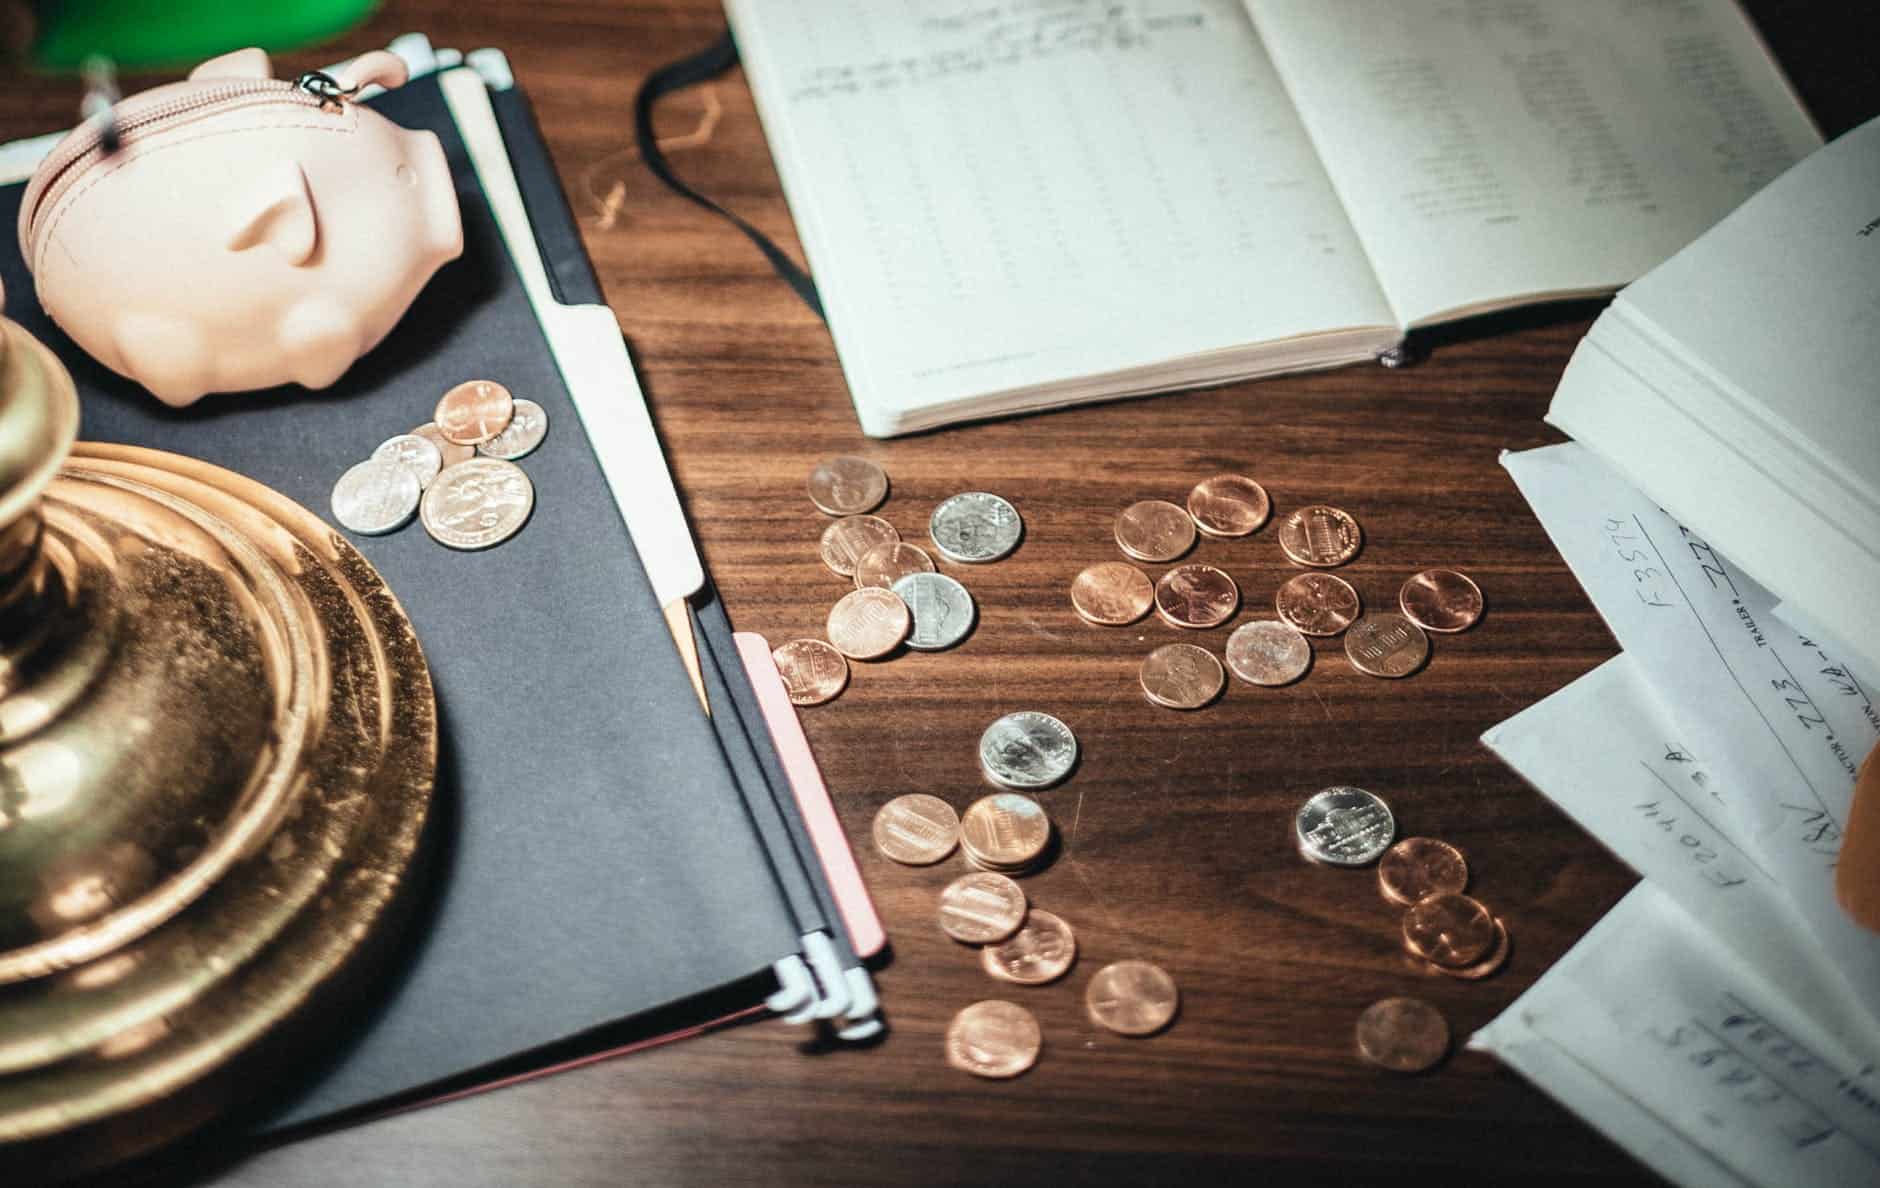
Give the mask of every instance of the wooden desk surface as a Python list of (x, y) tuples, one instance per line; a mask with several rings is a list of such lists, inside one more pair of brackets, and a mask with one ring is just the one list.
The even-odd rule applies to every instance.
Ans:
[[(1425, 364), (1399, 373), (1363, 367), (872, 442), (858, 433), (828, 334), (733, 229), (657, 185), (632, 149), (630, 100), (646, 71), (710, 40), (723, 25), (714, 0), (493, 3), (393, 0), (364, 28), (282, 64), (300, 70), (420, 28), (442, 46), (503, 46), (536, 108), (610, 301), (631, 344), (710, 565), (736, 624), (777, 641), (820, 633), (828, 605), (845, 590), (816, 560), (822, 519), (803, 496), (804, 477), (820, 457), (858, 452), (887, 467), (894, 491), (883, 513), (915, 541), (939, 498), (968, 487), (1001, 492), (1023, 509), (1027, 537), (1012, 559), (955, 570), (978, 598), (982, 623), (961, 649), (856, 666), (851, 689), (803, 718), (894, 943), (878, 981), (893, 1032), (877, 1048), (814, 1050), (801, 1030), (768, 1021), (334, 1134), (263, 1155), (224, 1174), (229, 1184), (409, 1184), (1205, 1182), (1231, 1166), (1256, 1168), (1271, 1182), (1625, 1183), (1650, 1179), (1627, 1157), (1492, 1059), (1462, 1051), (1431, 1076), (1381, 1075), (1352, 1056), (1353, 1019), (1373, 999), (1410, 992), (1439, 1003), (1459, 1040), (1500, 1012), (1627, 890), (1633, 876), (1477, 743), (1482, 731), (1610, 657), (1614, 643), (1495, 459), (1558, 438), (1539, 419), (1592, 307), (1530, 313), (1448, 337)], [(1071, 613), (1066, 586), (1082, 565), (1117, 556), (1108, 531), (1115, 511), (1141, 497), (1181, 498), (1195, 480), (1225, 469), (1257, 476), (1281, 510), (1323, 499), (1360, 517), (1368, 545), (1345, 574), (1376, 607), (1415, 569), (1453, 564), (1480, 580), (1491, 610), (1472, 633), (1438, 639), (1427, 671), (1399, 683), (1354, 674), (1333, 639), (1303, 683), (1273, 691), (1234, 682), (1219, 704), (1190, 716), (1150, 707), (1135, 687), (1140, 656), (1178, 633), (1153, 622), (1120, 631), (1086, 627)], [(1044, 988), (1002, 988), (934, 926), (936, 891), (962, 867), (899, 868), (867, 841), (873, 811), (893, 795), (923, 789), (962, 806), (983, 792), (973, 744), (992, 717), (1021, 707), (1049, 710), (1074, 725), (1085, 757), (1071, 782), (1042, 796), (1064, 836), (1063, 855), (1025, 888), (1076, 928), (1082, 956), (1068, 979)], [(1294, 854), (1289, 829), (1295, 806), (1319, 786), (1348, 781), (1387, 797), (1406, 832), (1446, 837), (1468, 851), (1477, 893), (1505, 917), (1517, 941), (1507, 970), (1479, 985), (1409, 971), (1371, 873), (1312, 868)], [(1880, 113), (1870, 57), (1880, 22), (1866, 5), (1759, 0), (1748, 5), (1827, 135)], [(673, 154), (681, 172), (795, 250), (794, 233), (743, 78), (733, 75), (662, 106), (661, 131), (679, 135), (720, 111), (703, 144)], [(955, 1010), (994, 995), (1023, 1001), (1041, 1018), (1047, 1045), (1037, 1068), (1011, 1084), (974, 1080), (945, 1066), (941, 1036)], [(1086, 1020), (1081, 993), (1091, 972), (1123, 956), (1157, 961), (1180, 982), (1183, 1014), (1166, 1035), (1126, 1041)], [(69, 123), (74, 84), (13, 80), (0, 85), (0, 140)], [(1203, 542), (1193, 558), (1226, 565), (1258, 608), (1287, 573), (1270, 528), (1246, 542)]]

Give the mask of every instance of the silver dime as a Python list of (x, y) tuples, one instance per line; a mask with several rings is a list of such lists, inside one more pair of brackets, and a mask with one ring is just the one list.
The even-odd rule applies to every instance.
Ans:
[(513, 401), (513, 414), (508, 426), (494, 437), (475, 446), (477, 453), (482, 456), (511, 461), (524, 457), (533, 452), (544, 440), (548, 429), (548, 418), (542, 406), (530, 399), (518, 398)]
[(528, 520), (534, 504), (534, 489), (526, 474), (511, 462), (489, 458), (474, 458), (444, 470), (422, 496), (421, 518), (426, 531), (436, 540), (454, 549), (471, 550), (487, 548), (511, 538)]
[(443, 466), (442, 455), (436, 444), (422, 436), (407, 433), (388, 438), (372, 452), (371, 458), (391, 461), (410, 470), (417, 477), (421, 489), (428, 486)]
[(985, 492), (965, 492), (947, 499), (936, 508), (930, 519), (930, 537), (946, 559), (962, 563), (981, 563), (999, 560), (1009, 554), (1017, 545), (1022, 534), (1022, 520), (1016, 508), (1000, 496)]
[(908, 605), (914, 623), (905, 641), (908, 647), (919, 650), (942, 650), (958, 644), (969, 633), (975, 618), (975, 604), (970, 594), (962, 584), (949, 576), (937, 573), (914, 573), (896, 580), (890, 588)]
[(1364, 866), (1378, 859), (1393, 843), (1396, 825), (1391, 811), (1382, 799), (1363, 789), (1347, 786), (1332, 786), (1315, 793), (1298, 811), (1295, 822), (1296, 838), (1301, 853), (1310, 860), (1336, 866), (1353, 867)]
[(979, 754), (982, 771), (995, 783), (1011, 788), (1028, 789), (1045, 788), (1062, 780), (1074, 766), (1079, 751), (1076, 739), (1068, 726), (1052, 715), (1035, 711), (1023, 711), (1002, 716), (988, 727), (980, 739)]
[(407, 523), (418, 508), (421, 491), (418, 479), (412, 471), (399, 463), (380, 458), (373, 458), (350, 467), (335, 484), (330, 498), (334, 518), (349, 531), (364, 535), (377, 535), (391, 532)]

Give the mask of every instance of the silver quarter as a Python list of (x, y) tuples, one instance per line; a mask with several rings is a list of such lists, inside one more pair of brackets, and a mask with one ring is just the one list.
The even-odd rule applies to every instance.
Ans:
[(978, 746), (982, 772), (996, 784), (1016, 789), (1038, 789), (1051, 786), (1067, 776), (1076, 762), (1079, 746), (1070, 728), (1054, 716), (1036, 711), (1023, 711), (1002, 716), (985, 730)]
[(1299, 809), (1295, 820), (1296, 840), (1301, 853), (1312, 861), (1343, 867), (1361, 867), (1376, 861), (1392, 844), (1395, 837), (1395, 818), (1385, 801), (1370, 792), (1351, 786), (1332, 786), (1317, 792)]
[(943, 650), (958, 644), (971, 630), (976, 614), (975, 603), (967, 589), (955, 579), (939, 573), (915, 573), (903, 577), (894, 582), (891, 588), (908, 605), (914, 623), (905, 641), (908, 647), (926, 651)]
[(514, 461), (530, 454), (542, 443), (548, 430), (548, 420), (545, 410), (536, 402), (523, 398), (513, 400), (513, 413), (509, 424), (493, 438), (474, 447), (479, 455), (502, 460)]
[(526, 474), (511, 462), (490, 458), (475, 458), (444, 470), (423, 495), (420, 517), (427, 532), (440, 543), (455, 549), (474, 550), (491, 547), (512, 537), (528, 520), (534, 506), (534, 489)]
[(421, 489), (427, 487), (444, 465), (442, 455), (436, 444), (423, 436), (407, 433), (388, 438), (373, 451), (371, 458), (391, 461), (410, 470), (418, 480)]
[(987, 492), (964, 492), (943, 501), (930, 517), (930, 535), (938, 550), (949, 560), (961, 563), (980, 563), (996, 561), (1010, 554), (1019, 542), (1022, 532), (1022, 520), (1015, 506), (1001, 497)]
[(331, 508), (335, 519), (347, 530), (360, 535), (378, 535), (392, 532), (407, 523), (418, 509), (421, 489), (418, 479), (409, 468), (387, 459), (373, 458), (350, 467), (335, 484), (331, 497)]

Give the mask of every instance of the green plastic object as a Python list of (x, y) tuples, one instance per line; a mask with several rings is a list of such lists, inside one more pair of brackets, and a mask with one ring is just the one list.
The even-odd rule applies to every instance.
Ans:
[(258, 45), (271, 52), (293, 50), (332, 37), (362, 21), (375, 6), (376, 0), (129, 0), (35, 0), (38, 33), (30, 52), (33, 63), (43, 71), (74, 72), (86, 58), (96, 55), (110, 59), (121, 72), (181, 68), (238, 48)]

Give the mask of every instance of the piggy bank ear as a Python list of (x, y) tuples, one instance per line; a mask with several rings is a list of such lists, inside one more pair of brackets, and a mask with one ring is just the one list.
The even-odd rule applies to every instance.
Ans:
[(331, 72), (344, 89), (348, 90), (369, 85), (376, 85), (389, 90), (402, 86), (409, 79), (409, 68), (406, 62), (396, 54), (381, 49), (366, 53)]
[(230, 200), (228, 249), (238, 253), (266, 246), (278, 251), (291, 266), (300, 267), (310, 262), (318, 243), (318, 229), (315, 209), (304, 173), (296, 162), (286, 159), (264, 169), (250, 184), (238, 188)]
[(270, 60), (266, 52), (258, 47), (250, 47), (213, 58), (198, 65), (188, 76), (190, 81), (218, 79), (263, 79), (273, 77)]

